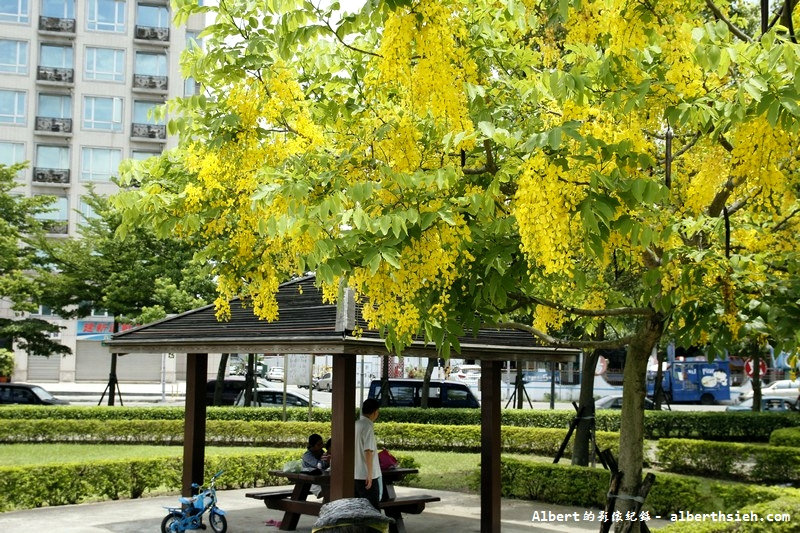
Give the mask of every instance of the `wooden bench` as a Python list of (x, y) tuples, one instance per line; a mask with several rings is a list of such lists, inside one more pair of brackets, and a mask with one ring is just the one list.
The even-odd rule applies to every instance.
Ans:
[(280, 499), (288, 498), (292, 495), (293, 491), (285, 489), (277, 489), (275, 490), (247, 493), (244, 495), (249, 498), (265, 501)]
[(302, 495), (303, 499), (294, 499), (291, 497), (296, 496), (296, 490), (289, 490), (283, 488), (266, 491), (247, 493), (244, 496), (263, 501), (267, 508), (271, 509), (284, 511), (284, 517), (281, 523), (280, 530), (292, 530), (296, 529), (299, 519), (302, 514), (318, 516), (321, 508), (323, 504), (321, 502), (305, 500), (305, 494)]
[(386, 515), (394, 519), (395, 523), (390, 525), (390, 533), (405, 533), (405, 529), (402, 513), (411, 514), (421, 514), (424, 510), (427, 503), (441, 501), (440, 497), (425, 495), (411, 496), (401, 497), (390, 500), (380, 501), (379, 508), (385, 511)]

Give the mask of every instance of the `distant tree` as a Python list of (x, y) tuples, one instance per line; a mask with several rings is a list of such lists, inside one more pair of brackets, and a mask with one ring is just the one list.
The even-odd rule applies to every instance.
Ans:
[(31, 354), (46, 355), (71, 353), (68, 348), (52, 340), (49, 334), (58, 332), (59, 327), (43, 320), (26, 316), (25, 313), (37, 310), (41, 294), (40, 288), (35, 279), (35, 267), (36, 249), (29, 244), (43, 234), (43, 225), (35, 216), (48, 212), (54, 197), (46, 196), (29, 197), (12, 192), (20, 184), (15, 181), (18, 173), (25, 165), (0, 166), (0, 298), (9, 301), (14, 317), (0, 317), (0, 345), (9, 348), (14, 344)]
[(116, 234), (121, 218), (106, 198), (91, 191), (84, 199), (95, 214), (81, 220), (78, 238), (53, 240), (40, 239), (41, 263), (51, 266), (51, 271), (43, 274), (38, 278), (43, 301), (64, 317), (81, 317), (89, 315), (92, 309), (104, 309), (111, 315), (125, 322), (144, 323), (163, 318), (168, 314), (186, 311), (207, 303), (215, 289), (213, 281), (204, 266), (193, 260), (193, 250), (189, 244), (170, 239), (157, 239), (151, 230), (140, 228), (127, 232), (124, 239)]

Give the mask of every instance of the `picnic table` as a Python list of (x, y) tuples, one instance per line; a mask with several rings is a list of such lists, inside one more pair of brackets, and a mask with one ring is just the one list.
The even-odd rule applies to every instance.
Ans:
[[(268, 472), (275, 476), (284, 477), (295, 486), (291, 489), (279, 488), (263, 491), (246, 493), (246, 497), (262, 500), (269, 509), (284, 510), (284, 515), (279, 528), (285, 531), (292, 531), (296, 529), (300, 516), (304, 514), (318, 516), (322, 505), (330, 500), (330, 472), (315, 473), (303, 472), (286, 472), (279, 470), (272, 470)], [(405, 533), (402, 513), (417, 514), (423, 513), (426, 503), (440, 501), (440, 497), (421, 495), (397, 498), (394, 484), (409, 475), (418, 473), (418, 469), (408, 468), (395, 468), (382, 471), (384, 491), (379, 507), (396, 522), (390, 526), (390, 533)], [(322, 488), (321, 501), (307, 500), (312, 485), (318, 485)]]

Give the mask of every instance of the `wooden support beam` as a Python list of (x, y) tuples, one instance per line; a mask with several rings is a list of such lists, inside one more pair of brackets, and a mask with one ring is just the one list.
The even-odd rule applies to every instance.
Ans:
[(204, 483), (204, 461), (206, 426), (206, 404), (205, 399), (207, 378), (208, 356), (204, 353), (187, 354), (187, 363), (184, 438), (183, 461), (182, 496), (192, 496), (192, 483), (197, 483), (201, 485)]
[(332, 407), (332, 436), (331, 479), (330, 496), (331, 500), (354, 497), (354, 460), (355, 438), (354, 431), (355, 413), (356, 359), (354, 355), (334, 354), (333, 358)]
[(480, 378), (481, 392), (481, 525), (480, 529), (481, 533), (495, 533), (500, 531), (500, 509), (501, 497), (500, 460), (501, 438), (501, 404), (500, 389), (502, 366), (502, 361), (495, 361), (481, 360), (481, 367), (482, 373)]

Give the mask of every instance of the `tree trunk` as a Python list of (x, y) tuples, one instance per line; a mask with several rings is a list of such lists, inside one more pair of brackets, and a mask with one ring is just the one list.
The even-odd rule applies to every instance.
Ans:
[(594, 392), (593, 390), (595, 369), (599, 358), (599, 353), (596, 351), (585, 353), (583, 367), (581, 371), (581, 384), (579, 400), (579, 411), (583, 411), (583, 415), (576, 428), (575, 439), (573, 447), (572, 464), (580, 466), (588, 466), (589, 462), (591, 433), (594, 422)]
[(663, 372), (664, 360), (667, 354), (657, 355), (657, 364), (658, 366), (654, 383), (654, 401), (656, 406), (656, 410), (662, 410), (662, 404), (665, 399), (665, 394), (663, 386), (663, 379), (664, 375)]
[(213, 399), (213, 405), (218, 406), (222, 404), (222, 396), (224, 388), (224, 381), (229, 354), (224, 352), (221, 356), (220, 362), (218, 368)]
[[(623, 376), (623, 403), (621, 415), (619, 469), (624, 474), (620, 492), (621, 498), (617, 500), (617, 509), (625, 516), (626, 512), (634, 509), (634, 502), (626, 497), (637, 495), (640, 484), (643, 464), (644, 425), (644, 402), (646, 395), (646, 375), (648, 359), (661, 337), (665, 322), (663, 316), (655, 315), (646, 319), (635, 338), (628, 346)], [(619, 532), (626, 521), (616, 523), (615, 530)], [(638, 522), (633, 525), (632, 532), (639, 533)]]
[(428, 408), (428, 403), (430, 388), (430, 381), (432, 376), (433, 370), (437, 364), (437, 357), (429, 357), (425, 373), (423, 379), (422, 389), (421, 392), (420, 407), (424, 408)]
[(757, 412), (761, 412), (761, 403), (762, 395), (761, 386), (762, 382), (760, 372), (760, 365), (761, 359), (760, 346), (754, 353), (752, 358), (753, 366), (752, 386), (753, 390), (753, 402), (752, 411)]
[(382, 363), (381, 389), (380, 400), (381, 406), (384, 407), (388, 405), (389, 401), (389, 355), (385, 355), (387, 356), (383, 356)]
[(255, 360), (255, 354), (248, 354), (247, 365), (247, 370), (245, 379), (244, 400), (244, 406), (249, 408), (252, 404), (253, 396), (254, 372)]

